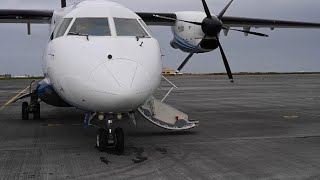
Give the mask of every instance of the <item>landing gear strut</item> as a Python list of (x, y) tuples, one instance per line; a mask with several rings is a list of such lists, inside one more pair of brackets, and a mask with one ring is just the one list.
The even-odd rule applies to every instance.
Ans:
[(113, 116), (109, 115), (108, 120), (103, 120), (107, 123), (105, 123), (106, 128), (101, 128), (98, 130), (96, 142), (96, 146), (99, 150), (100, 151), (105, 151), (110, 148), (114, 148), (117, 153), (122, 154), (124, 151), (124, 133), (122, 128), (116, 128), (114, 129), (112, 125), (113, 123)]
[(24, 120), (28, 120), (29, 118), (29, 110), (28, 105), (29, 107), (28, 102), (23, 102), (22, 105), (22, 119)]
[(30, 104), (27, 102), (23, 102), (22, 105), (22, 119), (24, 120), (28, 120), (29, 118), (29, 114), (32, 113), (33, 115), (33, 119), (35, 120), (39, 120), (40, 118), (40, 103), (38, 101), (38, 97), (36, 91), (31, 91), (31, 90), (33, 83), (37, 83), (36, 81), (32, 81), (30, 85), (30, 95), (31, 93), (30, 100)]

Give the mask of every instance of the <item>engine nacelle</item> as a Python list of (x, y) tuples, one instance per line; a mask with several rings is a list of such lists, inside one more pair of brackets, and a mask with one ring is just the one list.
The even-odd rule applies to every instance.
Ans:
[[(200, 42), (204, 37), (206, 35), (204, 34), (201, 26), (185, 22), (180, 21), (176, 21), (174, 26), (172, 26), (172, 30), (174, 37), (174, 38), (170, 43), (171, 46), (176, 49), (179, 49), (185, 52), (191, 52)], [(186, 11), (182, 12), (176, 12), (177, 19), (187, 21), (197, 22), (201, 23), (206, 17), (206, 15), (204, 12), (190, 11)], [(209, 52), (217, 48), (218, 44), (215, 38), (216, 37), (206, 37), (206, 39), (202, 41), (202, 42), (197, 52), (198, 53), (204, 53)]]

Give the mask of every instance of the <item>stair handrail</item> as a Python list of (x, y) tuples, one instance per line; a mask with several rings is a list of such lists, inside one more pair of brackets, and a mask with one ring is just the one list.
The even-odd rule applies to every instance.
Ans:
[(162, 74), (162, 78), (166, 80), (168, 83), (172, 85), (171, 89), (168, 91), (166, 95), (162, 98), (161, 102), (163, 102), (169, 95), (174, 88), (177, 89), (178, 89), (178, 87), (164, 76)]

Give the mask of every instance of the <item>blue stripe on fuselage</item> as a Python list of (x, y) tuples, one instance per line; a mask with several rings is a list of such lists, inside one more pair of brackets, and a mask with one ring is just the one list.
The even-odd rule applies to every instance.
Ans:
[(37, 93), (38, 95), (43, 94), (44, 94), (46, 90), (51, 90), (52, 92), (56, 92), (55, 91), (52, 86), (45, 82), (46, 81), (41, 81), (37, 88)]
[(185, 48), (190, 49), (191, 50), (195, 48), (197, 46), (195, 46), (191, 44), (187, 41), (184, 39), (180, 37), (176, 34), (175, 34), (174, 38), (177, 44), (184, 47)]

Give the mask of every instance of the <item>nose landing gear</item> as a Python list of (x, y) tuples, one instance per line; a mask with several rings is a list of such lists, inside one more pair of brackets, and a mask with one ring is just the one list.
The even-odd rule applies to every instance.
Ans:
[(122, 128), (116, 128), (114, 129), (112, 125), (113, 123), (113, 116), (111, 115), (104, 120), (106, 128), (100, 128), (97, 133), (96, 140), (96, 147), (97, 147), (99, 151), (103, 152), (106, 151), (111, 148), (114, 148), (115, 150), (118, 154), (122, 154), (124, 151), (124, 133)]
[(29, 118), (29, 114), (32, 113), (33, 115), (33, 119), (35, 120), (39, 120), (40, 118), (40, 103), (38, 101), (38, 96), (36, 92), (36, 90), (32, 91), (31, 91), (33, 83), (37, 84), (37, 82), (36, 81), (32, 81), (30, 85), (30, 92), (28, 96), (30, 96), (30, 104), (27, 102), (23, 102), (22, 105), (22, 119), (24, 120), (28, 120)]
[(33, 115), (33, 119), (35, 120), (39, 120), (40, 118), (40, 103), (37, 101), (33, 102), (31, 101), (29, 105), (28, 102), (23, 102), (22, 105), (22, 119), (25, 120), (29, 120), (29, 114), (32, 113)]

